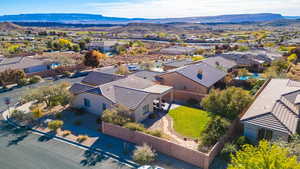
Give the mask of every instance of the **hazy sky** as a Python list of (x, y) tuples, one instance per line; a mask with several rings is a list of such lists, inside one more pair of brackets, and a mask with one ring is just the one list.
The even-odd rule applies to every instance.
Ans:
[(0, 15), (10, 14), (31, 13), (86, 13), (101, 14), (106, 16), (125, 17), (135, 17), (154, 18), (173, 17), (202, 16), (206, 16), (228, 14), (253, 13), (280, 13), (287, 16), (300, 16), (300, 0), (0, 0)]

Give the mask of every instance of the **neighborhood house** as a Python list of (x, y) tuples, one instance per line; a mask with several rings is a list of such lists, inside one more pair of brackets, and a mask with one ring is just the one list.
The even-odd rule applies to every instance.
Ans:
[[(91, 113), (99, 115), (105, 110), (112, 107), (113, 105), (118, 104), (125, 106), (130, 109), (133, 113), (133, 118), (138, 122), (142, 121), (148, 117), (154, 110), (154, 106), (158, 105), (158, 108), (162, 108), (162, 96), (168, 95), (172, 101), (173, 94), (172, 96), (173, 87), (164, 85), (161, 85), (149, 80), (135, 76), (135, 75), (124, 76), (112, 74), (108, 74), (100, 72), (95, 71), (90, 73), (81, 83), (75, 83), (70, 89), (71, 93), (75, 96), (72, 101), (71, 106), (75, 108), (82, 108)], [(158, 100), (158, 104), (153, 103)]]
[(48, 61), (44, 60), (36, 59), (28, 57), (18, 57), (8, 58), (0, 57), (0, 72), (2, 72), (9, 69), (14, 70), (22, 70), (27, 74), (41, 72), (48, 70), (54, 69), (55, 67), (59, 66), (59, 63), (55, 62)]
[(288, 142), (289, 136), (296, 134), (297, 132), (299, 118), (300, 106), (300, 82), (293, 81), (288, 79), (272, 79), (258, 96), (256, 99), (241, 119), (241, 120), (244, 125), (244, 135), (250, 139), (251, 141), (256, 142), (262, 139), (273, 140), (280, 139)]
[(173, 86), (174, 90), (174, 101), (181, 102), (186, 102), (192, 99), (199, 101), (208, 94), (210, 90), (217, 85), (217, 83), (223, 80), (227, 73), (208, 64), (201, 62), (189, 65), (175, 69), (170, 70), (167, 72), (157, 76), (157, 78), (161, 85)]

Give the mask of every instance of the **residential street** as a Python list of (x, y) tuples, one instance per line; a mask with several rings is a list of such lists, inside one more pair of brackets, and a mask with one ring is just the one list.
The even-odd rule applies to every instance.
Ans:
[(108, 158), (87, 153), (86, 151), (75, 147), (52, 139), (46, 142), (41, 141), (40, 136), (32, 134), (22, 131), (14, 129), (8, 126), (2, 122), (0, 122), (0, 159), (1, 169), (69, 169), (82, 169), (86, 168), (91, 169), (105, 169), (109, 168), (114, 169), (127, 169), (131, 168), (127, 166), (109, 158)]

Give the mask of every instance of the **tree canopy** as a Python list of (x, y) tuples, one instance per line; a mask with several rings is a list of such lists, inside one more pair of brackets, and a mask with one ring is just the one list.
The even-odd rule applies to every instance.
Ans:
[(88, 52), (87, 52), (84, 58), (84, 64), (87, 66), (94, 67), (98, 67), (100, 65), (100, 61), (107, 58), (107, 55), (104, 54), (95, 50), (93, 50)]
[(250, 104), (252, 100), (252, 96), (249, 93), (249, 92), (243, 89), (235, 87), (230, 87), (222, 91), (214, 89), (209, 93), (209, 95), (202, 100), (201, 104), (205, 110), (219, 115), (223, 117), (225, 117), (229, 119), (233, 119), (237, 117), (246, 106)]
[(231, 163), (229, 164), (228, 169), (300, 169), (300, 165), (297, 161), (295, 156), (291, 156), (289, 153), (288, 149), (279, 146), (275, 144), (270, 143), (266, 141), (260, 141), (258, 146), (254, 146), (247, 144), (243, 146), (242, 150), (238, 151), (237, 151), (235, 155), (232, 155)]

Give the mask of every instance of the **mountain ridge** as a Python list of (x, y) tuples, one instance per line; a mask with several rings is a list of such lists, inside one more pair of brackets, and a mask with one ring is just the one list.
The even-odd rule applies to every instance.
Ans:
[(0, 22), (47, 22), (70, 23), (83, 23), (92, 24), (90, 23), (99, 24), (117, 24), (140, 23), (166, 23), (177, 22), (200, 23), (210, 23), (231, 22), (235, 23), (244, 22), (258, 22), (269, 21), (282, 19), (286, 18), (280, 14), (267, 13), (247, 14), (234, 14), (228, 15), (206, 16), (193, 17), (171, 18), (160, 18), (156, 19), (136, 18), (109, 17), (98, 14), (92, 14), (70, 13), (44, 13), (36, 14), (28, 14), (8, 15), (4, 15), (0, 16)]

